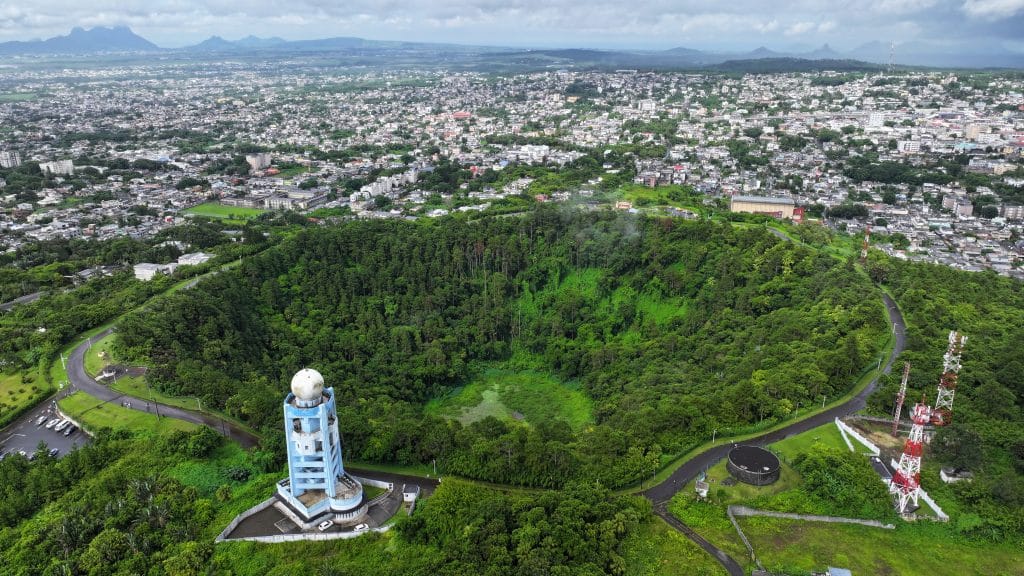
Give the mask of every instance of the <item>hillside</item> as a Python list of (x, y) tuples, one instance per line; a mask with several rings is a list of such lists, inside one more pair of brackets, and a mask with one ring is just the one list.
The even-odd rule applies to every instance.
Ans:
[[(524, 218), (447, 219), (431, 222), (358, 222), (304, 233), (226, 273), (125, 320), (119, 332), (123, 352), (151, 364), (150, 383), (167, 394), (199, 396), (277, 437), (277, 407), (290, 375), (303, 366), (316, 366), (337, 390), (346, 452), (355, 460), (409, 464), (436, 461), (445, 472), (502, 483), (555, 488), (574, 478), (597, 478), (607, 486), (626, 486), (648, 476), (668, 459), (710, 438), (714, 429), (740, 431), (789, 418), (799, 409), (846, 392), (887, 335), (881, 301), (857, 296), (871, 291), (866, 277), (807, 247), (782, 241), (763, 230), (540, 207)], [(427, 403), (469, 382), (490, 367), (505, 370), (511, 382), (523, 370), (542, 375), (536, 383), (503, 390), (496, 381), (456, 402), (472, 409), (486, 391), (506, 406), (460, 422), (450, 410), (423, 410)], [(565, 418), (532, 407), (564, 397), (563, 385), (586, 395)], [(514, 412), (525, 414), (524, 422), (499, 417)]]

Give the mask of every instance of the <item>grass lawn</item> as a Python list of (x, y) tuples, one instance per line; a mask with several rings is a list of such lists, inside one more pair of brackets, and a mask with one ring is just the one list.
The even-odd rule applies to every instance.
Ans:
[(84, 355), (84, 366), (87, 373), (94, 377), (100, 374), (103, 368), (112, 363), (117, 363), (111, 351), (111, 346), (115, 337), (114, 332), (102, 338), (94, 341)]
[(178, 430), (193, 431), (198, 429), (198, 425), (171, 418), (157, 418), (156, 415), (121, 407), (115, 403), (104, 403), (82, 392), (76, 392), (58, 402), (61, 410), (74, 419), (93, 431), (103, 428), (122, 429), (133, 431), (147, 430), (159, 433), (173, 432)]
[(626, 565), (625, 576), (673, 576), (677, 575), (716, 576), (727, 574), (723, 567), (714, 559), (695, 544), (659, 518), (655, 518), (643, 524), (624, 541), (622, 553)]
[(24, 372), (10, 373), (0, 373), (0, 426), (5, 425), (8, 419), (12, 418), (27, 406), (33, 404), (40, 398), (52, 392), (53, 388), (46, 380), (41, 370), (31, 369)]
[[(813, 444), (820, 443), (828, 447), (837, 448), (844, 451), (849, 450), (840, 433), (837, 426), (833, 423), (829, 423), (800, 434), (782, 440), (771, 445), (771, 449), (785, 459), (791, 461), (796, 455), (808, 451)], [(851, 438), (856, 450), (861, 445)]]
[(758, 517), (739, 520), (758, 557), (768, 570), (774, 573), (806, 574), (812, 571), (822, 571), (828, 566), (848, 568), (855, 574), (956, 576), (969, 574), (1024, 575), (1024, 550), (1006, 545), (979, 544), (969, 543), (956, 536), (949, 525), (926, 522), (898, 524), (894, 531), (863, 526), (817, 523)]
[(492, 416), (502, 420), (536, 423), (545, 420), (560, 419), (565, 421), (576, 431), (593, 422), (591, 400), (574, 385), (562, 383), (550, 375), (532, 371), (512, 371), (493, 368), (486, 371), (468, 384), (454, 390), (445, 396), (431, 400), (425, 408), (426, 413), (459, 420), (465, 425)]
[(258, 216), (267, 211), (255, 208), (229, 206), (220, 204), (216, 202), (207, 202), (185, 210), (183, 213), (214, 218), (227, 219), (241, 221)]

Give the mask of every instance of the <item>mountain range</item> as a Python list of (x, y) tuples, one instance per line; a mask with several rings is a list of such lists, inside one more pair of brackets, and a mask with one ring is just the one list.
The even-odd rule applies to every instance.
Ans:
[[(533, 50), (434, 43), (418, 43), (370, 40), (354, 37), (344, 37), (291, 41), (276, 37), (264, 38), (249, 36), (233, 41), (213, 36), (195, 45), (174, 49), (164, 49), (136, 34), (126, 26), (86, 28), (75, 27), (68, 35), (41, 40), (0, 42), (0, 55), (27, 54), (85, 54), (138, 52), (185, 53), (212, 53), (348, 51), (385, 51), (394, 50), (487, 55), (519, 60), (552, 59), (558, 62), (580, 65), (644, 68), (692, 68), (718, 65), (728, 61), (750, 61), (763, 59), (853, 61), (887, 64), (891, 58), (890, 46), (879, 42), (869, 42), (847, 52), (836, 51), (827, 44), (808, 51), (792, 52), (775, 51), (763, 46), (748, 52), (716, 52), (683, 47), (654, 51), (573, 49)], [(1024, 54), (1007, 51), (997, 44), (981, 41), (965, 46), (950, 47), (935, 43), (907, 42), (896, 46), (893, 59), (900, 65), (944, 67), (1004, 68), (1024, 68)]]

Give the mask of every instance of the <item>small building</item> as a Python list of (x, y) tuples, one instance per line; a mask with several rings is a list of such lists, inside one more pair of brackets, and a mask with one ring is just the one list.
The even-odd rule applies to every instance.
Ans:
[(143, 263), (134, 265), (134, 274), (136, 278), (141, 281), (150, 281), (158, 274), (170, 274), (176, 266), (175, 264), (165, 264)]
[(178, 265), (200, 265), (210, 260), (214, 256), (203, 252), (197, 252), (195, 253), (184, 254), (178, 257)]
[(420, 496), (421, 490), (419, 485), (412, 485), (406, 484), (403, 488), (403, 501), (407, 503), (411, 502), (415, 502)]
[(832, 567), (827, 567), (827, 576), (852, 576), (852, 573), (849, 569)]
[(969, 471), (961, 469), (957, 469), (949, 467), (940, 468), (940, 478), (944, 483), (949, 484), (965, 481), (969, 482), (973, 480), (973, 473)]
[(795, 203), (792, 198), (773, 197), (761, 196), (732, 196), (730, 203), (730, 211), (734, 212), (758, 214), (766, 215), (781, 219), (790, 219), (794, 217)]

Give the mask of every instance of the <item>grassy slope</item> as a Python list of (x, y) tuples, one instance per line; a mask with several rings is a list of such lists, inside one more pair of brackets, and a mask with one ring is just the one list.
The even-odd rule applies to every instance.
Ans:
[(623, 554), (626, 564), (625, 576), (673, 576), (683, 574), (697, 576), (714, 576), (725, 575), (726, 571), (717, 561), (680, 533), (670, 527), (659, 518), (654, 518), (641, 526), (623, 542)]
[(37, 369), (32, 369), (24, 372), (8, 373), (0, 373), (0, 426), (4, 425), (28, 407), (35, 404), (43, 397), (51, 393), (55, 389), (45, 378), (43, 372)]
[(971, 574), (1002, 575), (1024, 575), (1024, 550), (1001, 546), (969, 543), (952, 537), (945, 526), (924, 522), (913, 524), (900, 523), (894, 531), (861, 526), (814, 523), (768, 518), (745, 518), (740, 522), (756, 553), (766, 568), (776, 573), (805, 574), (813, 570), (822, 571), (829, 565), (851, 569), (854, 574), (956, 576)]
[(122, 407), (116, 404), (102, 402), (82, 392), (76, 392), (58, 402), (61, 410), (91, 430), (97, 430), (101, 428), (122, 429), (133, 431), (151, 431), (159, 433), (181, 430), (192, 431), (197, 430), (197, 425), (171, 418), (159, 418), (154, 414), (150, 414)]

